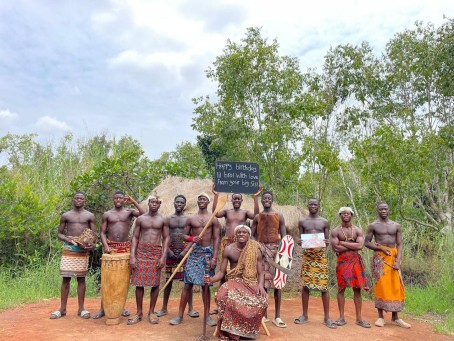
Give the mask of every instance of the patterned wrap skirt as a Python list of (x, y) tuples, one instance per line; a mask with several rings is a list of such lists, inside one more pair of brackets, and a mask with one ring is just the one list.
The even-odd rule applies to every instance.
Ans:
[(252, 285), (240, 278), (233, 278), (224, 283), (219, 289), (214, 298), (219, 310), (218, 327), (218, 332), (217, 336), (222, 340), (238, 340), (242, 337), (255, 339), (258, 334), (262, 319), (268, 305), (268, 299), (260, 296), (256, 294), (256, 290), (257, 284)]
[(338, 254), (336, 269), (336, 273), (338, 285), (338, 291), (342, 290), (348, 287), (359, 288), (365, 290), (369, 290), (369, 286), (366, 277), (364, 264), (361, 256), (358, 252), (354, 251), (346, 251)]
[(375, 308), (382, 309), (388, 312), (399, 312), (403, 310), (405, 296), (404, 285), (401, 276), (400, 270), (392, 269), (397, 253), (397, 248), (388, 247), (381, 245), (381, 247), (388, 249), (391, 253), (389, 256), (380, 251), (375, 251), (372, 261), (372, 272), (375, 282), (374, 288), (375, 304)]
[(329, 278), (328, 273), (328, 267), (327, 248), (311, 248), (309, 249), (304, 249), (302, 257), (302, 269), (301, 274), (303, 287), (313, 290), (324, 292), (328, 291)]
[(63, 251), (60, 264), (60, 275), (63, 277), (85, 277), (88, 271), (89, 257), (89, 253), (85, 250), (75, 245), (70, 244), (65, 242), (63, 246)]
[[(189, 256), (184, 273), (184, 283), (192, 284), (202, 286), (204, 285), (204, 277), (207, 266), (206, 260), (207, 258), (211, 259), (213, 256), (213, 251), (211, 246), (206, 247), (195, 245), (192, 252)], [(210, 276), (214, 276), (214, 270), (209, 269), (208, 273)]]
[(143, 243), (139, 243), (137, 247), (136, 254), (135, 259), (136, 257), (135, 269), (132, 270), (131, 284), (135, 286), (144, 287), (158, 287), (160, 284), (161, 270), (158, 266), (162, 253), (162, 249), (161, 245), (155, 244)]

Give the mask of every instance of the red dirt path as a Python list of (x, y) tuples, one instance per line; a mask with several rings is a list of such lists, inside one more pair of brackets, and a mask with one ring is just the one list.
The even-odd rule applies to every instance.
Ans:
[[(178, 299), (171, 299), (169, 306), (170, 314), (161, 318), (160, 324), (152, 325), (144, 320), (137, 325), (127, 326), (125, 317), (120, 325), (112, 326), (105, 325), (105, 319), (95, 320), (84, 320), (76, 316), (77, 308), (77, 302), (75, 298), (70, 298), (68, 306), (67, 316), (56, 320), (49, 320), (49, 314), (59, 307), (59, 300), (47, 300), (43, 302), (27, 305), (0, 313), (0, 340), (7, 340), (112, 340), (118, 341), (123, 340), (193, 340), (202, 334), (202, 318), (191, 318), (186, 315), (182, 324), (177, 326), (171, 326), (167, 323), (177, 312)], [(453, 340), (452, 336), (441, 335), (433, 332), (431, 326), (406, 317), (406, 321), (412, 324), (412, 328), (407, 330), (390, 324), (390, 313), (385, 316), (387, 324), (384, 328), (373, 327), (367, 330), (354, 324), (354, 306), (352, 300), (346, 300), (346, 315), (347, 325), (333, 330), (326, 327), (321, 324), (323, 313), (320, 297), (311, 297), (309, 309), (309, 323), (304, 325), (297, 325), (293, 323), (294, 319), (301, 314), (301, 305), (300, 298), (289, 299), (283, 300), (281, 315), (289, 327), (284, 329), (275, 327), (270, 321), (267, 325), (272, 337), (267, 337), (261, 328), (259, 340), (265, 341), (278, 340), (299, 340), (303, 339), (318, 340), (361, 340), (366, 341), (381, 340), (409, 340), (414, 341)], [(372, 302), (363, 302), (363, 318), (373, 324), (376, 318), (376, 314)], [(85, 308), (93, 314), (99, 309), (99, 299), (86, 299)], [(200, 313), (203, 307), (199, 295), (195, 294), (195, 307)], [(332, 300), (330, 310), (333, 318), (337, 318), (337, 304)], [(126, 302), (126, 308), (133, 312), (135, 311), (135, 301), (130, 299)], [(215, 328), (207, 327), (207, 333), (214, 341), (213, 333)], [(271, 298), (269, 315), (273, 317), (274, 302)], [(160, 307), (162, 300), (160, 299), (157, 306)], [(148, 301), (144, 306), (148, 307)]]

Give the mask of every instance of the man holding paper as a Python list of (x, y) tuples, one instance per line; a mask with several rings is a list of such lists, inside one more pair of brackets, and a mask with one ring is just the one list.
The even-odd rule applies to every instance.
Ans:
[(300, 245), (303, 247), (302, 264), (302, 281), (303, 285), (302, 292), (302, 302), (303, 314), (293, 321), (297, 324), (304, 324), (308, 322), (308, 307), (310, 290), (316, 290), (321, 292), (324, 311), (324, 320), (323, 324), (330, 328), (337, 328), (336, 324), (329, 318), (329, 299), (328, 286), (329, 282), (328, 271), (327, 246), (329, 245), (329, 222), (325, 219), (319, 216), (319, 201), (312, 197), (308, 202), (309, 217), (299, 220), (299, 230), (301, 237)]

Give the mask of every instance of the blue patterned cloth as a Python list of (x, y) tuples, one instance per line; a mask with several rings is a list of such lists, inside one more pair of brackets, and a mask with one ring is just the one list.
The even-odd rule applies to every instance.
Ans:
[[(210, 260), (211, 260), (213, 253), (212, 246), (205, 247), (196, 245), (189, 256), (184, 273), (184, 283), (193, 284), (201, 286), (205, 285), (204, 284), (204, 279), (206, 264), (206, 256), (209, 256)], [(210, 277), (214, 275), (214, 269), (209, 272)]]

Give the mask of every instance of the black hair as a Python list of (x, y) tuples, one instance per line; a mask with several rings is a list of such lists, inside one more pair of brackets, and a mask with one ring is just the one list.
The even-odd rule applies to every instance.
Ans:
[(274, 200), (274, 196), (273, 193), (269, 190), (267, 190), (263, 192), (261, 197), (263, 198), (263, 196), (267, 194), (271, 195), (271, 196)]
[(187, 201), (187, 200), (185, 196), (181, 194), (179, 194), (175, 196), (174, 201), (178, 198), (182, 198), (186, 203)]

